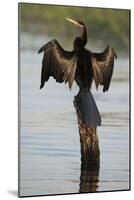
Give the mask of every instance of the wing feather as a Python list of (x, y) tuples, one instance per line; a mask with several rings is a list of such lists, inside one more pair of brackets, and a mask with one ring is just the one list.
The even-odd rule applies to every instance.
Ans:
[(41, 89), (44, 85), (46, 81), (48, 81), (50, 76), (52, 76), (55, 80), (56, 78), (56, 82), (62, 83), (63, 82), (67, 83), (68, 82), (70, 90), (71, 89), (73, 82), (75, 78), (75, 73), (77, 66), (77, 57), (74, 51), (65, 51), (56, 40), (53, 40), (49, 42), (39, 49), (38, 53), (40, 53), (44, 51), (44, 56), (42, 62), (41, 79), (41, 83), (40, 87)]
[(114, 58), (118, 59), (115, 51), (111, 46), (112, 45), (107, 45), (107, 46), (103, 52), (101, 53), (91, 53), (91, 58), (93, 70), (95, 83), (97, 90), (99, 85), (103, 85), (103, 92), (108, 91), (110, 84), (113, 72), (114, 66)]

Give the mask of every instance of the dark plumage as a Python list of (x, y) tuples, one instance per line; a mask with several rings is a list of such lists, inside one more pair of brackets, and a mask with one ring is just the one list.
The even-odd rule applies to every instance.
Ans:
[(85, 88), (91, 88), (91, 85), (94, 78), (96, 87), (97, 89), (99, 85), (103, 85), (103, 92), (108, 91), (110, 85), (111, 79), (113, 73), (114, 61), (114, 57), (117, 58), (116, 54), (114, 50), (111, 46), (112, 45), (108, 45), (102, 53), (94, 53), (89, 50), (85, 48), (85, 46), (87, 42), (87, 33), (86, 28), (83, 22), (79, 21), (75, 21), (67, 18), (67, 20), (68, 20), (75, 24), (79, 29), (81, 34), (80, 36), (75, 38), (72, 51), (65, 51), (55, 39), (49, 42), (42, 47), (40, 49), (38, 53), (40, 53), (44, 51), (44, 56), (42, 62), (41, 83), (40, 87), (41, 89), (48, 80), (51, 75), (52, 77), (57, 80), (55, 81), (60, 83), (64, 82), (69, 84), (69, 88), (71, 89), (74, 79), (80, 88), (80, 89)]
[(73, 47), (73, 51), (67, 51), (63, 49), (60, 45), (57, 40), (53, 40), (41, 47), (38, 53), (44, 52), (44, 56), (42, 61), (41, 82), (40, 89), (44, 87), (45, 82), (47, 82), (51, 76), (56, 80), (56, 82), (62, 83), (63, 82), (68, 83), (70, 90), (75, 80), (80, 89), (78, 93), (74, 98), (74, 105), (77, 115), (81, 147), (81, 154), (82, 168), (88, 172), (92, 171), (92, 173), (98, 173), (100, 160), (100, 152), (98, 143), (99, 143), (97, 130), (97, 126), (101, 126), (101, 117), (98, 109), (90, 90), (93, 80), (95, 81), (96, 88), (97, 90), (99, 85), (103, 85), (103, 92), (108, 91), (110, 84), (113, 72), (114, 64), (114, 58), (118, 58), (113, 48), (109, 44), (102, 53), (94, 53), (89, 50), (85, 48), (87, 41), (87, 33), (86, 28), (83, 22), (79, 21), (76, 21), (66, 18), (73, 23), (79, 28), (80, 32), (80, 36), (74, 39)]

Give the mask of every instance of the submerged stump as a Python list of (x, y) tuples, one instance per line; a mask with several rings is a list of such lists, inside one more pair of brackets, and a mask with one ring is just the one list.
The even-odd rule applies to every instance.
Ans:
[(93, 128), (86, 127), (86, 125), (82, 122), (79, 110), (79, 107), (77, 103), (79, 99), (79, 93), (78, 95), (74, 97), (74, 105), (76, 112), (77, 116), (78, 124), (80, 139), (81, 156), (82, 168), (85, 167), (90, 169), (91, 170), (96, 168), (97, 171), (99, 169), (100, 161), (100, 155), (99, 142), (97, 130), (97, 127)]

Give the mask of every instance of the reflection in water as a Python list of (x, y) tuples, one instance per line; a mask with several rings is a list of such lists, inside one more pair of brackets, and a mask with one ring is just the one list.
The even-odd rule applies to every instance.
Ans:
[(81, 166), (80, 184), (79, 192), (82, 193), (93, 192), (97, 191), (99, 180), (99, 163), (98, 161), (97, 165), (98, 166), (86, 165), (82, 163)]

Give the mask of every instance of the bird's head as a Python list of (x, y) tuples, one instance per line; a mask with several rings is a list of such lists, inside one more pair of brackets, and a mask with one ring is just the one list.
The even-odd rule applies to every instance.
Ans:
[[(69, 19), (70, 18), (67, 18), (65, 19), (71, 22), (77, 26), (75, 27), (78, 27), (80, 31), (81, 35), (81, 36), (76, 38), (74, 42), (74, 46), (77, 47), (79, 43), (79, 46), (84, 46), (85, 46), (85, 45), (87, 42), (87, 33), (85, 25), (82, 21)], [(81, 45), (80, 44), (81, 42)]]

